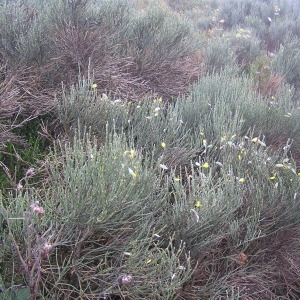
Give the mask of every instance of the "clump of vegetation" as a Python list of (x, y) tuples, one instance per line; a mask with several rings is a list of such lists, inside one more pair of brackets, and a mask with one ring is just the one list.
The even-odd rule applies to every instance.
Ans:
[[(159, 1), (88, 1), (28, 1), (11, 1), (1, 5), (0, 19), (3, 29), (0, 34), (0, 135), (1, 177), (0, 210), (1, 227), (0, 272), (1, 299), (247, 299), (296, 299), (300, 298), (299, 225), (300, 156), (298, 55), (299, 33), (290, 20), (298, 20), (299, 3), (291, 1)], [(285, 34), (285, 40), (277, 35), (279, 31)]]

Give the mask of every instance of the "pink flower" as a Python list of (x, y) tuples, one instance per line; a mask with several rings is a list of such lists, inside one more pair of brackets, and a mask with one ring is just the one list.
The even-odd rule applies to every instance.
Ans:
[(122, 284), (125, 284), (130, 283), (133, 279), (133, 277), (129, 275), (123, 275), (121, 280)]
[(18, 183), (16, 188), (18, 189), (16, 190), (22, 190), (23, 188), (23, 186), (20, 182)]
[(42, 254), (41, 252), (42, 257), (48, 257), (49, 254), (53, 247), (50, 243), (46, 242), (45, 243), (42, 249)]
[(35, 173), (35, 169), (32, 167), (30, 167), (26, 172), (25, 176), (28, 177), (26, 176), (30, 176), (34, 174)]
[(30, 207), (32, 210), (32, 212), (38, 215), (43, 215), (45, 213), (44, 208), (40, 206), (38, 201), (36, 201), (36, 202), (30, 205)]

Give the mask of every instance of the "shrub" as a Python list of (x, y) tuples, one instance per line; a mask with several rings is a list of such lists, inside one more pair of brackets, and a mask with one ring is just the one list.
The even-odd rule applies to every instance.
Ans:
[[(159, 234), (164, 227), (163, 216), (167, 191), (161, 188), (156, 178), (156, 171), (143, 166), (143, 159), (140, 153), (127, 147), (122, 137), (115, 135), (108, 136), (105, 145), (99, 150), (90, 142), (88, 137), (82, 141), (75, 139), (73, 145), (61, 145), (61, 150), (50, 158), (48, 184), (56, 187), (50, 194), (46, 191), (30, 191), (30, 186), (25, 185), (25, 192), (19, 191), (17, 202), (12, 201), (7, 205), (2, 201), (2, 212), (8, 224), (9, 235), (5, 241), (5, 254), (1, 265), (8, 266), (5, 257), (13, 257), (16, 269), (21, 262), (24, 268), (25, 281), (33, 291), (32, 295), (40, 294), (46, 297), (67, 297), (71, 299), (89, 297), (123, 295), (132, 300), (142, 296), (150, 299), (154, 289), (161, 299), (171, 299), (181, 285), (189, 276), (190, 270), (188, 257), (185, 253), (183, 243), (180, 251), (172, 246), (172, 234), (160, 242)], [(15, 257), (9, 245), (11, 241), (19, 249)], [(36, 273), (32, 274), (29, 265), (32, 260)], [(44, 254), (42, 246), (49, 245), (49, 249)], [(163, 277), (157, 281), (158, 273)], [(21, 233), (27, 231), (27, 236)], [(29, 255), (33, 249), (33, 256)], [(27, 183), (29, 178), (25, 177)]]
[(234, 54), (230, 47), (230, 41), (222, 37), (215, 37), (217, 38), (208, 39), (205, 45), (204, 55), (203, 72), (209, 74), (213, 73), (217, 73), (221, 71), (225, 68), (234, 68), (235, 64), (234, 58)]
[(299, 53), (297, 50), (299, 47), (299, 39), (295, 38), (286, 40), (283, 47), (281, 47), (275, 60), (274, 59), (273, 67), (275, 71), (282, 75), (285, 79), (287, 83), (293, 86), (298, 90), (300, 88), (299, 81), (300, 76), (299, 71)]
[[(163, 2), (140, 1), (130, 2), (108, 0), (97, 2), (85, 0), (48, 2), (29, 0), (18, 4), (20, 9), (9, 1), (0, 13), (0, 22), (4, 27), (1, 36), (0, 114), (1, 164), (6, 175), (2, 187), (12, 186), (0, 193), (1, 250), (0, 256), (2, 298), (81, 299), (298, 299), (300, 294), (299, 277), (299, 168), (300, 156), (298, 87), (297, 82), (297, 29), (286, 20), (297, 20), (298, 4), (285, 1), (237, 1), (189, 2), (185, 8), (183, 0), (170, 3), (194, 19), (201, 15), (205, 30), (197, 34), (183, 14), (171, 11)], [(54, 138), (48, 133), (51, 117), (57, 118)], [(275, 33), (289, 29), (290, 35), (283, 40), (278, 40)], [(41, 135), (51, 139), (52, 151), (41, 139)], [(12, 142), (28, 142), (19, 150)], [(17, 134), (24, 136), (24, 140), (16, 139)]]

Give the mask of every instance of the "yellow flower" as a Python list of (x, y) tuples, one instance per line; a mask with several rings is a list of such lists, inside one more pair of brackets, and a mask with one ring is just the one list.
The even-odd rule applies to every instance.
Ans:
[(152, 259), (148, 259), (146, 263), (149, 264), (152, 262)]
[(96, 89), (97, 88), (97, 84), (95, 83), (94, 84), (93, 83), (91, 87), (93, 88), (91, 89)]
[(155, 99), (152, 101), (155, 103), (162, 103), (162, 97), (161, 97), (157, 99)]
[(205, 139), (203, 139), (203, 144), (206, 145), (207, 144), (207, 140)]
[(243, 183), (245, 182), (245, 179), (244, 178), (240, 178), (238, 181), (238, 182)]
[(275, 180), (276, 177), (275, 176), (271, 176), (269, 179), (271, 180)]
[(198, 133), (201, 135), (199, 136), (204, 136), (204, 133), (202, 132)]
[(298, 176), (300, 177), (300, 172), (298, 172), (297, 175)]
[(260, 140), (256, 137), (252, 139), (253, 144), (254, 143), (256, 143)]
[(239, 153), (238, 158), (240, 160), (242, 160), (242, 157)]
[(179, 182), (180, 180), (180, 178), (175, 177), (174, 180), (175, 182)]
[(207, 162), (203, 164), (202, 167), (206, 169), (210, 168), (209, 167), (209, 164)]
[(202, 206), (200, 202), (201, 201), (197, 201), (195, 204), (195, 208), (196, 207), (198, 208)]
[(133, 178), (137, 178), (137, 174), (131, 169), (130, 168), (128, 169), (130, 174), (131, 174)]
[(164, 142), (161, 143), (162, 148), (165, 148), (166, 147), (166, 143)]
[(129, 156), (132, 160), (133, 156), (134, 158), (135, 152), (134, 150), (130, 150), (130, 155)]

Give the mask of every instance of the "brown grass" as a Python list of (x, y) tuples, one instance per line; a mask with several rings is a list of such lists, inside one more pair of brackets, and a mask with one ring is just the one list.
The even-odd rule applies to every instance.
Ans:
[(263, 66), (261, 69), (257, 78), (257, 91), (261, 94), (263, 98), (269, 98), (272, 96), (276, 95), (276, 93), (278, 89), (281, 85), (283, 81), (283, 79), (280, 75), (272, 73), (270, 70), (268, 66)]
[[(298, 225), (288, 228), (281, 228), (263, 236), (250, 243), (248, 247), (242, 251), (230, 245), (230, 239), (224, 238), (214, 243), (211, 247), (206, 250), (199, 252), (198, 257), (194, 259), (194, 264), (196, 269), (191, 278), (182, 289), (179, 299), (228, 299), (226, 292), (239, 291), (239, 299), (250, 300), (291, 299), (299, 299), (300, 295), (300, 229)], [(265, 227), (266, 232), (272, 230), (276, 225), (272, 220), (273, 216), (269, 213), (262, 217), (261, 229)]]

